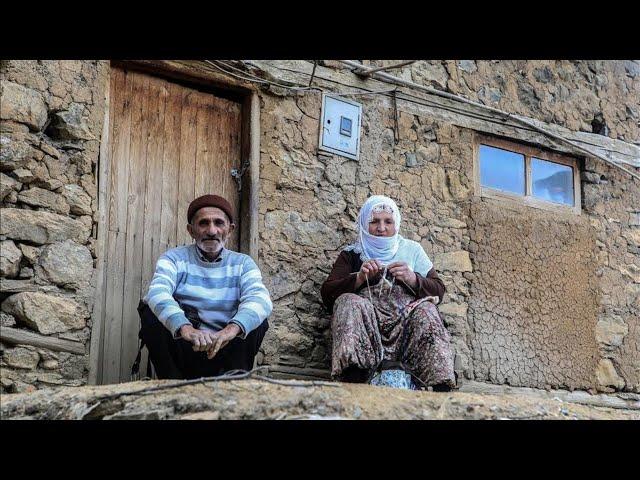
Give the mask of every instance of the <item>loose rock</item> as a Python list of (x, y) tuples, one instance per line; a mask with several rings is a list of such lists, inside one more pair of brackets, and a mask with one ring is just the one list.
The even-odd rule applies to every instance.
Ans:
[(80, 243), (85, 243), (90, 234), (90, 229), (78, 221), (58, 214), (41, 211), (35, 211), (10, 208), (1, 208), (0, 213), (2, 220), (0, 227), (0, 234), (16, 240), (26, 241), (38, 244), (45, 244), (70, 239)]
[(11, 367), (21, 369), (33, 370), (38, 365), (39, 359), (39, 354), (35, 351), (19, 346), (15, 348), (5, 350), (5, 351), (2, 357), (5, 362)]
[(63, 332), (73, 329), (83, 328), (86, 324), (85, 314), (79, 304), (69, 298), (61, 298), (39, 292), (24, 292), (10, 296), (3, 302), (1, 307), (2, 311), (13, 315), (16, 319), (42, 334), (49, 334)]
[(4, 120), (10, 120), (26, 124), (33, 130), (40, 131), (44, 125), (47, 119), (47, 109), (41, 95), (36, 91), (6, 80), (0, 80), (0, 118)]
[(22, 253), (16, 246), (14, 242), (10, 240), (0, 242), (0, 275), (10, 278), (17, 276), (19, 269)]
[(18, 200), (29, 205), (48, 208), (58, 213), (65, 214), (69, 213), (70, 208), (64, 197), (60, 195), (38, 187), (33, 187), (28, 190), (22, 191), (18, 196)]

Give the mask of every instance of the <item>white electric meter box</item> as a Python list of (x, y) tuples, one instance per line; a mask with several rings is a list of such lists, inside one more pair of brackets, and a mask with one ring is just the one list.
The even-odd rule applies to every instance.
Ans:
[(323, 95), (319, 148), (321, 150), (332, 152), (352, 159), (357, 160), (359, 155), (360, 125), (362, 108), (361, 104), (346, 99), (333, 97), (329, 95)]

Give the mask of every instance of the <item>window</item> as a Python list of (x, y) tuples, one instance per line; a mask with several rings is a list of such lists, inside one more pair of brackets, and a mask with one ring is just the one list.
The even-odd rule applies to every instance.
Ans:
[(476, 156), (474, 165), (476, 172), (476, 192), (483, 196), (520, 201), (534, 207), (562, 211), (572, 211), (580, 214), (580, 200), (578, 162), (573, 158), (526, 145), (490, 137), (478, 135), (476, 141)]

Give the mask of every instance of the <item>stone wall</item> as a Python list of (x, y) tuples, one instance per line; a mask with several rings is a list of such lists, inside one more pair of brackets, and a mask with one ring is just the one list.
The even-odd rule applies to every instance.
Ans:
[[(640, 391), (640, 182), (598, 160), (581, 161), (582, 215), (561, 215), (512, 204), (507, 206), (475, 195), (473, 181), (473, 130), (405, 101), (398, 103), (397, 130), (392, 100), (386, 95), (356, 96), (363, 106), (360, 159), (356, 161), (317, 151), (321, 96), (318, 91), (296, 92), (262, 86), (260, 93), (259, 263), (276, 307), (258, 361), (299, 372), (329, 369), (331, 342), (328, 314), (321, 305), (319, 289), (341, 249), (353, 240), (355, 219), (360, 205), (370, 194), (384, 194), (395, 198), (403, 212), (402, 234), (422, 244), (448, 288), (444, 301), (439, 307), (453, 340), (458, 378), (526, 386)], [(71, 339), (86, 347), (84, 355), (4, 342), (1, 362), (3, 389), (20, 392), (35, 384), (85, 383), (93, 297), (96, 224), (96, 167), (104, 110), (103, 99), (108, 62), (2, 61), (1, 174), (2, 328), (29, 331), (44, 336)], [(422, 61), (391, 72), (398, 76), (576, 132), (595, 133), (631, 143), (640, 143), (640, 61)], [(372, 91), (390, 86), (360, 79), (338, 62), (322, 61), (318, 67), (314, 84), (328, 91), (352, 91), (365, 84)], [(302, 61), (252, 62), (263, 77), (306, 84), (313, 64)]]
[(301, 368), (329, 368), (331, 343), (328, 314), (321, 305), (319, 290), (342, 248), (353, 241), (355, 220), (360, 206), (370, 194), (384, 194), (396, 199), (403, 216), (402, 235), (422, 244), (447, 286), (445, 301), (439, 308), (452, 335), (456, 355), (455, 366), (460, 378), (472, 378), (470, 329), (467, 322), (472, 264), (469, 253), (468, 205), (473, 196), (472, 131), (452, 127), (429, 118), (400, 112), (398, 124), (398, 142), (395, 142), (393, 113), (388, 99), (379, 97), (363, 97), (362, 142), (360, 160), (356, 161), (335, 155), (315, 153), (321, 99), (318, 95), (293, 98), (262, 97), (262, 129), (260, 263), (275, 304), (272, 327), (265, 341), (263, 362)]
[[(639, 182), (600, 161), (586, 160), (581, 181), (583, 208), (582, 215), (561, 215), (520, 205), (507, 205), (473, 195), (473, 131), (424, 115), (414, 115), (400, 108), (396, 139), (392, 103), (386, 96), (357, 96), (363, 107), (361, 154), (358, 161), (316, 151), (321, 97), (316, 93), (289, 95), (261, 94), (260, 262), (275, 303), (272, 327), (265, 340), (261, 362), (300, 368), (329, 368), (331, 343), (328, 313), (321, 307), (319, 289), (339, 251), (352, 240), (358, 208), (370, 194), (384, 194), (396, 199), (403, 213), (402, 234), (422, 244), (447, 285), (447, 294), (440, 310), (453, 338), (456, 370), (459, 378), (533, 387), (638, 391), (640, 294), (638, 239)], [(401, 78), (450, 91), (508, 111), (577, 131), (602, 134), (639, 143), (640, 64), (636, 62), (496, 61), (428, 61), (393, 72)], [(349, 90), (344, 67), (336, 62), (326, 62), (317, 84), (329, 90)], [(292, 60), (270, 70), (268, 61), (261, 64), (276, 77), (291, 79), (289, 72), (311, 69)]]
[[(80, 385), (86, 383), (94, 289), (95, 229), (97, 221), (96, 171), (104, 111), (104, 83), (109, 63), (92, 61), (5, 61), (0, 62), (0, 216), (1, 325), (3, 337), (0, 365), (3, 391), (18, 392), (51, 385)], [(25, 330), (43, 346), (17, 345), (6, 340), (14, 330)], [(71, 349), (82, 354), (56, 349), (52, 337), (70, 341)]]

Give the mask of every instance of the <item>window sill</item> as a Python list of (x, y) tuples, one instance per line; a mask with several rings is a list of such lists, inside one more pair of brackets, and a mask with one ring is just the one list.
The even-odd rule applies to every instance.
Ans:
[(520, 195), (493, 189), (481, 186), (479, 196), (496, 200), (516, 205), (522, 205), (552, 212), (566, 214), (581, 215), (581, 210), (580, 206), (572, 206), (553, 203), (529, 196)]

